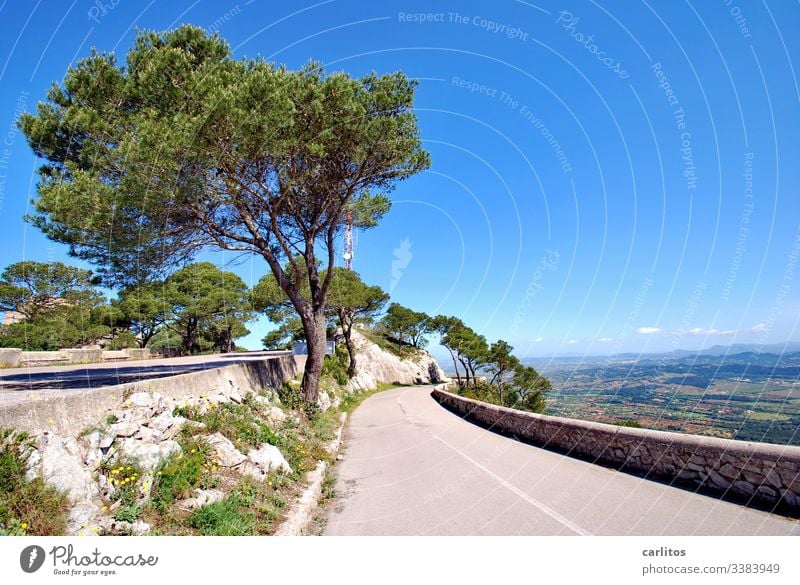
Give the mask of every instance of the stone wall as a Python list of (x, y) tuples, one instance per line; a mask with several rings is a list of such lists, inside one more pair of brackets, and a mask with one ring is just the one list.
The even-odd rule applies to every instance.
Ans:
[(698, 488), (746, 503), (756, 504), (794, 515), (800, 514), (800, 447), (738, 441), (626, 427), (530, 413), (493, 405), (461, 397), (437, 388), (432, 394), (435, 400), (454, 412), (497, 431), (507, 433), (537, 445), (596, 463), (689, 487)]
[(262, 360), (245, 362), (223, 367), (169, 377), (85, 390), (68, 391), (7, 405), (0, 405), (0, 428), (11, 428), (32, 433), (49, 431), (62, 436), (73, 437), (111, 412), (128, 396), (137, 392), (158, 392), (166, 397), (177, 399), (192, 396), (203, 396), (231, 387), (254, 391), (266, 387), (277, 387), (295, 376), (304, 366), (305, 356), (280, 355)]

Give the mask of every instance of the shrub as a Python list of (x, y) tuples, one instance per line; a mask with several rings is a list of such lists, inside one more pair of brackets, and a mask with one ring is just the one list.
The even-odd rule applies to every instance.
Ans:
[(191, 437), (182, 440), (181, 445), (183, 451), (170, 457), (167, 461), (161, 464), (157, 470), (151, 494), (151, 505), (158, 511), (163, 513), (177, 500), (189, 496), (195, 487), (212, 487), (212, 480), (211, 473), (216, 467), (210, 456), (211, 448), (206, 442), (199, 438)]
[(39, 476), (31, 480), (26, 478), (26, 463), (32, 448), (32, 440), (24, 433), (18, 433), (8, 429), (0, 431), (0, 535), (62, 535), (66, 533), (66, 522), (69, 503), (66, 494), (48, 485)]

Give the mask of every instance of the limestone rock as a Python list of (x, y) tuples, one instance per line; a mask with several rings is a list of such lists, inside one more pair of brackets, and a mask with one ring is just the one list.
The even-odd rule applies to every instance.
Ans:
[(317, 403), (321, 411), (324, 412), (331, 408), (332, 403), (330, 397), (327, 392), (322, 391), (318, 394)]
[(64, 438), (45, 432), (40, 439), (40, 449), (42, 461), (42, 476), (45, 481), (60, 490), (66, 491), (71, 499), (76, 502), (89, 499), (97, 494), (97, 488), (90, 474), (83, 464), (79, 448), (76, 440), (71, 438)]
[(247, 458), (242, 453), (238, 451), (231, 441), (218, 432), (207, 437), (206, 440), (214, 449), (219, 458), (220, 465), (224, 467), (234, 467), (242, 463)]
[(120, 451), (129, 457), (137, 459), (140, 466), (145, 470), (150, 471), (155, 469), (160, 463), (160, 462), (181, 451), (179, 444), (173, 440), (169, 440), (158, 443), (150, 443), (135, 439), (123, 439), (120, 443)]
[(268, 444), (264, 444), (257, 449), (250, 450), (247, 455), (247, 459), (259, 468), (266, 473), (274, 470), (278, 470), (291, 473), (292, 469), (278, 448), (273, 445)]
[(244, 462), (237, 467), (238, 472), (245, 476), (249, 476), (259, 481), (263, 481), (267, 475), (260, 467), (253, 463), (249, 460), (245, 460)]
[(268, 420), (276, 425), (281, 424), (287, 420), (287, 416), (285, 412), (280, 408), (276, 406), (271, 406), (267, 415)]
[(89, 528), (95, 523), (95, 519), (100, 512), (100, 507), (90, 500), (82, 500), (72, 507), (69, 513), (67, 523), (67, 531), (71, 534), (76, 534), (80, 532), (89, 533)]
[(119, 422), (112, 425), (109, 429), (109, 434), (115, 437), (132, 437), (138, 430), (140, 425), (138, 423), (131, 421), (127, 421), (125, 422)]
[(155, 429), (144, 426), (140, 426), (134, 436), (134, 438), (153, 443), (160, 441), (163, 436), (161, 432)]
[(184, 510), (189, 511), (194, 510), (207, 505), (221, 501), (225, 496), (224, 491), (213, 489), (208, 490), (195, 490), (195, 495), (178, 503), (178, 507)]

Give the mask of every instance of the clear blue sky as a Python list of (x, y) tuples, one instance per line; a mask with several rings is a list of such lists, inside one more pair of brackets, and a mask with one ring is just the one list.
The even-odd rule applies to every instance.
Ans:
[[(12, 2), (0, 0), (0, 227), (0, 267), (22, 259), (71, 261), (64, 246), (49, 241), (21, 220), (35, 191), (37, 162), (14, 125), (15, 109), (31, 110), (73, 62), (96, 48), (125, 55), (137, 28), (163, 30), (186, 22), (220, 31), (239, 57), (259, 55), (297, 67), (312, 58), (355, 75), (401, 69), (421, 81), (416, 100), (422, 135), (434, 163), (429, 171), (399, 185), (392, 210), (378, 228), (358, 235), (354, 266), (367, 282), (382, 285), (396, 301), (425, 312), (458, 315), (491, 340), (501, 337), (515, 345), (520, 355), (601, 354), (691, 348), (739, 342), (776, 342), (799, 338), (800, 262), (800, 92), (798, 88), (800, 4), (792, 2), (697, 1), (431, 2), (267, 2), (136, 2), (132, 0)], [(234, 268), (249, 284), (257, 281), (267, 266), (256, 257)], [(245, 344), (256, 348), (269, 324), (261, 321)], [(216, 262), (231, 260), (231, 255), (213, 254)]]

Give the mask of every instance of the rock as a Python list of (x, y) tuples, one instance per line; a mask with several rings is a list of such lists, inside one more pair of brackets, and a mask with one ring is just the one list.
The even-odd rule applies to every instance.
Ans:
[(41, 475), (41, 464), (42, 460), (41, 455), (38, 449), (32, 449), (29, 453), (25, 463), (26, 469), (25, 477), (30, 481)]
[(224, 467), (234, 467), (242, 463), (247, 457), (237, 450), (230, 440), (218, 432), (207, 437), (206, 440), (214, 449), (218, 456), (220, 465)]
[(770, 469), (766, 475), (767, 481), (774, 487), (779, 489), (782, 487), (784, 487), (780, 477), (773, 469)]
[(770, 501), (774, 501), (778, 498), (778, 493), (773, 489), (765, 485), (760, 485), (756, 491), (757, 494), (764, 497)]
[(194, 510), (206, 505), (221, 501), (226, 495), (220, 490), (211, 489), (209, 490), (195, 490), (195, 495), (178, 503), (178, 508), (188, 511)]
[(244, 396), (240, 393), (239, 389), (234, 387), (229, 390), (227, 394), (228, 398), (235, 403), (240, 404), (245, 401)]
[(287, 420), (287, 416), (285, 412), (280, 408), (276, 406), (271, 406), (267, 415), (267, 417), (273, 424), (277, 425), (281, 424)]
[(722, 489), (726, 489), (730, 487), (731, 483), (729, 479), (725, 477), (713, 469), (708, 469), (708, 475), (711, 480), (712, 484), (717, 487)]
[(140, 425), (132, 421), (128, 421), (124, 422), (119, 422), (112, 425), (109, 429), (109, 433), (115, 437), (132, 437), (138, 430)]
[(76, 502), (89, 499), (97, 494), (97, 487), (91, 475), (82, 463), (79, 447), (76, 440), (71, 438), (64, 438), (45, 432), (40, 439), (40, 449), (42, 461), (42, 476), (45, 481), (60, 490), (66, 491), (71, 499)]
[(266, 478), (267, 474), (259, 467), (255, 464), (248, 460), (246, 460), (236, 469), (243, 475), (250, 476), (257, 480), (262, 481)]
[(718, 470), (719, 474), (730, 480), (736, 479), (739, 475), (739, 471), (732, 465), (730, 463), (726, 463)]
[(112, 445), (117, 435), (109, 431), (101, 434), (98, 441), (98, 448), (103, 449), (109, 449)]
[(327, 392), (322, 391), (318, 394), (317, 403), (321, 411), (324, 412), (328, 410), (331, 406), (331, 401), (330, 397)]
[(140, 536), (149, 533), (151, 530), (151, 526), (147, 523), (141, 520), (137, 519), (132, 525), (132, 534), (135, 536)]
[(336, 459), (338, 461), (342, 461), (343, 459), (343, 455), (341, 454), (337, 454)]
[(734, 491), (740, 494), (743, 494), (747, 496), (751, 496), (755, 493), (755, 489), (753, 485), (747, 482), (743, 481), (733, 481), (733, 487)]
[(155, 469), (160, 463), (160, 462), (181, 451), (179, 444), (173, 440), (169, 440), (158, 443), (149, 443), (136, 439), (123, 439), (120, 444), (120, 451), (129, 457), (137, 459), (138, 463), (144, 470), (151, 471)]
[(152, 394), (148, 392), (137, 392), (128, 397), (123, 404), (125, 406), (129, 406), (153, 410), (157, 404), (161, 394)]
[(247, 455), (247, 459), (259, 468), (266, 473), (274, 470), (278, 470), (291, 473), (292, 469), (278, 448), (269, 444), (264, 444), (257, 449), (250, 450)]
[(99, 515), (100, 507), (90, 500), (82, 500), (72, 507), (69, 513), (67, 523), (67, 531), (71, 534), (75, 534), (82, 532), (85, 534), (91, 534), (90, 528), (95, 523), (95, 517)]
[(152, 429), (161, 433), (164, 439), (172, 439), (178, 434), (183, 426), (188, 420), (184, 417), (172, 415), (171, 410), (167, 410), (152, 418), (147, 425)]
[(144, 440), (143, 441), (154, 443), (158, 442), (162, 439), (163, 435), (161, 432), (156, 429), (151, 428), (144, 426), (140, 426), (133, 438)]

